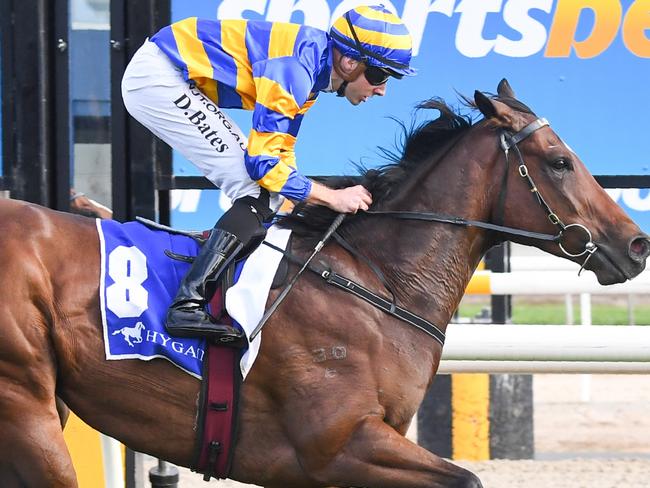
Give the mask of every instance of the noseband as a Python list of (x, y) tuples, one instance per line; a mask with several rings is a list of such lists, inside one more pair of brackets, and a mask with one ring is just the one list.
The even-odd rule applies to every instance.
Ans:
[[(576, 223), (565, 225), (559, 217), (551, 208), (541, 195), (530, 174), (519, 148), (518, 144), (543, 127), (549, 127), (548, 120), (540, 117), (515, 134), (503, 129), (500, 135), (500, 144), (505, 156), (505, 169), (497, 209), (497, 215), (494, 223), (478, 221), (426, 212), (402, 211), (367, 211), (366, 214), (385, 215), (400, 219), (431, 221), (456, 225), (477, 227), (498, 232), (502, 234), (543, 241), (549, 241), (557, 243), (562, 253), (571, 258), (586, 256), (581, 266), (579, 274), (584, 270), (589, 260), (598, 249), (593, 240), (591, 231), (582, 224)], [(550, 222), (558, 228), (558, 233), (554, 235), (528, 231), (502, 225), (507, 192), (510, 161), (509, 156), (511, 148), (515, 152), (519, 161), (518, 170), (519, 176), (526, 180), (531, 192), (535, 195), (539, 204), (545, 211)], [(582, 251), (578, 253), (572, 253), (568, 251), (562, 242), (566, 232), (572, 228), (581, 229), (587, 238)]]

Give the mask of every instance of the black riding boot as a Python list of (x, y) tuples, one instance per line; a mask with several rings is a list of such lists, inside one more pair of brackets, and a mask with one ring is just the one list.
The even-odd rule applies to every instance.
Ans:
[(180, 337), (206, 337), (224, 345), (235, 347), (241, 347), (247, 344), (244, 333), (240, 330), (228, 325), (214, 323), (210, 316), (204, 308), (211, 297), (206, 296), (207, 283), (218, 278), (234, 258), (242, 249), (244, 245), (234, 234), (215, 227), (196, 257), (189, 272), (185, 276), (175, 297), (167, 313), (166, 322), (166, 328), (170, 335)]

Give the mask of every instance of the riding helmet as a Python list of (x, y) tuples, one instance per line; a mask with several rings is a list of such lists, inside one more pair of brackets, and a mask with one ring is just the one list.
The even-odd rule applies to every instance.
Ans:
[(407, 28), (399, 17), (389, 11), (382, 5), (377, 6), (360, 6), (349, 11), (339, 18), (331, 25), (330, 34), (333, 44), (344, 56), (361, 61), (367, 65), (380, 67), (389, 71), (398, 77), (415, 75), (417, 71), (409, 67), (412, 55), (412, 38)]

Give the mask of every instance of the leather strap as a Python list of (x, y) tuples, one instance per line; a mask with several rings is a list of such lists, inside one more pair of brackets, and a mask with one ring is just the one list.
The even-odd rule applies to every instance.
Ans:
[(409, 220), (415, 220), (444, 223), (455, 225), (476, 227), (494, 231), (512, 236), (518, 236), (545, 241), (558, 242), (560, 238), (561, 234), (556, 235), (539, 233), (480, 221), (470, 220), (458, 217), (453, 217), (435, 213), (402, 211), (369, 211), (365, 213), (372, 215), (383, 215), (395, 218)]
[(372, 292), (361, 285), (334, 272), (325, 270), (321, 275), (327, 283), (335, 286), (345, 291), (353, 294), (388, 314), (397, 318), (407, 323), (424, 332), (430, 336), (443, 346), (445, 341), (445, 335), (440, 328), (425, 319), (402, 308)]
[(513, 135), (511, 135), (502, 141), (502, 147), (505, 152), (509, 150), (538, 130), (544, 127), (549, 126), (549, 122), (544, 118), (539, 118), (529, 124), (520, 131)]
[[(388, 314), (397, 318), (411, 325), (424, 332), (433, 338), (443, 346), (445, 339), (445, 334), (439, 327), (423, 318), (401, 307), (396, 305), (394, 301), (389, 300), (378, 295), (359, 284), (335, 272), (328, 268), (322, 268), (309, 263), (307, 269), (322, 278), (326, 283), (353, 294)], [(298, 258), (294, 255), (264, 240), (263, 244), (281, 253), (291, 262), (297, 265), (304, 265), (304, 261)]]
[(348, 81), (343, 81), (343, 82), (336, 92), (337, 97), (344, 97), (345, 95), (345, 91), (349, 83)]

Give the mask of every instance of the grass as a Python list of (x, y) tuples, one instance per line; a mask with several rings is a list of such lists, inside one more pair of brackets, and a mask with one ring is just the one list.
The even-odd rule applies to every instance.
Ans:
[[(560, 298), (557, 302), (555, 300), (542, 303), (538, 301), (527, 301), (523, 299), (518, 299), (513, 302), (512, 322), (516, 324), (566, 324), (566, 316), (564, 298)], [(628, 307), (627, 303), (596, 303), (596, 297), (592, 297), (592, 324), (597, 325), (629, 325)], [(633, 311), (634, 325), (650, 325), (650, 305), (647, 300), (641, 301), (640, 297), (634, 302)], [(485, 301), (462, 302), (460, 308), (460, 317), (467, 318), (475, 317), (484, 308), (489, 308), (490, 302), (487, 298)], [(579, 301), (574, 298), (574, 324), (581, 324)]]

